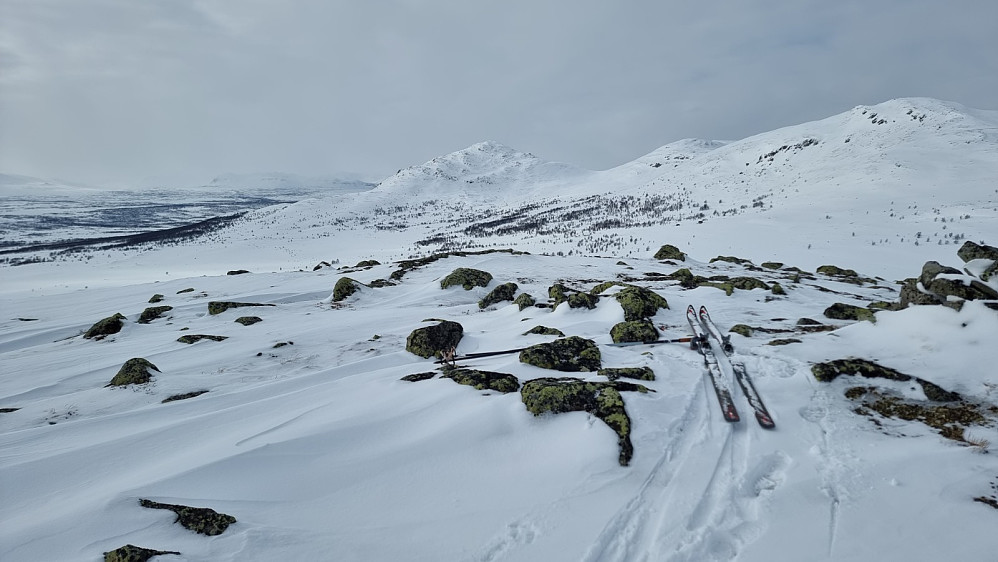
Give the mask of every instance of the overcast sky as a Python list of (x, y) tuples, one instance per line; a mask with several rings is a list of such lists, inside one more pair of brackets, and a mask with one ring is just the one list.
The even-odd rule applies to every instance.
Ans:
[(0, 171), (106, 185), (208, 182), (215, 174), (276, 171), (316, 174), (355, 172), (376, 179), (483, 140), (494, 140), (548, 159), (600, 170), (629, 161), (672, 141), (690, 137), (733, 140), (898, 97), (929, 96), (984, 109), (998, 109), (998, 0), (739, 0), (735, 1), (511, 0), (500, 2), (452, 0), (0, 0)]

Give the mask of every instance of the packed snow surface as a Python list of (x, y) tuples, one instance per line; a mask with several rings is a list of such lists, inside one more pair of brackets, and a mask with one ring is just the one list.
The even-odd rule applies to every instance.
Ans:
[[(235, 223), (194, 241), (74, 252), (8, 253), (0, 277), (0, 560), (100, 560), (101, 554), (127, 544), (182, 553), (159, 560), (771, 561), (776, 560), (991, 560), (998, 547), (998, 510), (977, 498), (998, 500), (995, 418), (966, 428), (966, 441), (949, 440), (921, 422), (858, 412), (846, 390), (870, 384), (915, 402), (927, 399), (918, 384), (847, 376), (819, 383), (810, 370), (816, 362), (859, 357), (936, 384), (985, 409), (998, 403), (998, 313), (979, 302), (876, 312), (876, 322), (832, 320), (822, 314), (831, 305), (898, 301), (898, 278), (915, 277), (930, 258), (980, 275), (984, 263), (963, 264), (955, 253), (962, 241), (998, 242), (998, 117), (934, 100), (905, 98), (735, 142), (681, 141), (611, 170), (586, 172), (488, 141), (400, 172), (373, 190), (323, 195), (251, 211)], [(523, 333), (539, 324), (598, 343), (604, 367), (651, 367), (657, 379), (640, 382), (652, 392), (623, 392), (635, 451), (628, 467), (619, 465), (617, 435), (604, 422), (584, 412), (532, 416), (518, 394), (476, 390), (439, 377), (408, 383), (402, 376), (436, 371), (438, 364), (405, 351), (407, 335), (440, 319), (459, 322), (465, 331), (457, 355), (521, 348), (556, 338)], [(586, 292), (605, 280), (652, 288), (671, 305), (651, 317), (663, 339), (687, 337), (686, 305), (706, 305), (723, 331), (738, 323), (753, 327), (752, 336), (731, 335), (736, 354), (718, 358), (727, 377), (733, 360), (744, 363), (776, 423), (776, 430), (761, 429), (733, 381), (740, 423), (723, 422), (700, 355), (683, 343), (616, 347), (608, 332), (625, 317), (611, 287), (593, 309), (477, 305), (498, 284), (511, 282), (543, 304), (554, 282)], [(139, 499), (215, 509), (238, 519), (226, 532), (208, 538), (174, 524), (174, 513), (140, 507)], [(564, 373), (526, 365), (513, 353), (461, 361), (478, 369), (513, 374), (520, 382), (559, 375), (606, 381), (594, 372)], [(669, 276), (682, 267), (701, 277), (751, 276), (787, 291), (688, 289)], [(507, 247), (530, 252), (451, 255), (408, 270), (388, 286), (366, 286), (392, 277), (400, 259), (458, 249), (476, 251)], [(143, 357), (158, 367), (148, 384), (106, 387), (126, 359)], [(494, 278), (487, 287), (441, 289), (440, 280), (460, 266), (488, 271)], [(81, 337), (92, 324), (117, 312), (126, 316), (122, 330), (100, 341)], [(853, 269), (867, 280), (859, 285), (820, 273), (796, 278), (792, 265), (809, 272), (826, 263)], [(344, 276), (366, 285), (342, 302), (331, 302), (332, 287)], [(208, 313), (210, 300), (271, 304)], [(686, 261), (652, 259), (663, 243), (687, 252)], [(136, 321), (149, 306), (173, 307), (146, 325)], [(178, 342), (191, 334), (226, 336), (223, 341)], [(803, 330), (801, 318), (819, 321), (831, 331)], [(753, 264), (709, 260), (718, 254), (749, 259)], [(263, 319), (247, 327), (234, 321), (244, 315)], [(163, 403), (165, 398), (202, 391), (199, 396)]]

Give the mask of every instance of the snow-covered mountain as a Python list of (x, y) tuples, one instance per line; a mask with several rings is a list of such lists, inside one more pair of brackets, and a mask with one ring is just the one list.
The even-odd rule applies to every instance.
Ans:
[[(368, 191), (316, 190), (293, 202), (256, 209), (201, 236), (60, 250), (5, 251), (0, 277), (0, 560), (93, 560), (128, 544), (166, 552), (153, 560), (443, 560), (724, 561), (918, 559), (988, 560), (998, 547), (992, 530), (998, 518), (998, 392), (992, 366), (998, 362), (995, 261), (971, 243), (998, 243), (998, 114), (927, 99), (900, 99), (737, 141), (680, 140), (608, 171), (580, 170), (488, 141), (401, 171)], [(437, 363), (414, 353), (429, 326), (461, 324), (457, 356), (552, 343), (562, 334), (592, 341), (603, 368), (635, 368), (645, 380), (613, 379), (621, 372), (564, 372), (531, 364), (516, 352), (457, 361), (480, 374), (440, 371)], [(688, 337), (686, 305), (706, 305), (736, 351), (717, 360), (743, 419), (724, 422), (702, 356), (685, 342), (615, 347), (622, 331), (652, 328), (665, 340)], [(742, 362), (777, 424), (773, 431), (759, 427), (732, 373)], [(634, 311), (635, 288), (648, 289), (668, 302)], [(162, 508), (210, 508), (233, 518), (197, 511), (194, 523)], [(489, 273), (442, 289), (460, 267)], [(120, 370), (150, 379), (109, 385)], [(258, 183), (220, 178), (214, 188)], [(45, 201), (20, 211), (44, 216)], [(648, 322), (618, 327), (635, 314)], [(686, 255), (659, 253), (670, 244)]]

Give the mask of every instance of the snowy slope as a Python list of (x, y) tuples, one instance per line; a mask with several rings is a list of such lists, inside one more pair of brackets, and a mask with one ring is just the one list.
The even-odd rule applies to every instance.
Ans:
[[(402, 171), (369, 192), (326, 195), (252, 211), (231, 226), (193, 243), (56, 256), (50, 261), (0, 269), (0, 409), (0, 443), (0, 560), (100, 560), (101, 553), (129, 544), (183, 553), (157, 560), (632, 560), (699, 561), (991, 559), (998, 545), (993, 531), (998, 511), (976, 499), (998, 496), (998, 437), (993, 418), (966, 429), (978, 447), (944, 438), (921, 422), (857, 413), (845, 390), (867, 384), (918, 401), (926, 398), (917, 385), (845, 376), (823, 384), (810, 373), (814, 363), (857, 356), (933, 382), (985, 408), (997, 403), (998, 314), (975, 301), (958, 311), (932, 305), (876, 314), (877, 323), (830, 320), (822, 312), (836, 301), (856, 305), (898, 300), (897, 278), (917, 276), (926, 259), (964, 268), (955, 251), (963, 239), (998, 242), (996, 115), (933, 100), (905, 98), (734, 142), (680, 141), (611, 170), (586, 172), (486, 142)], [(465, 328), (458, 354), (517, 348), (554, 339), (522, 333), (539, 324), (596, 341), (605, 367), (649, 366), (656, 374), (649, 393), (624, 392), (635, 452), (628, 467), (618, 465), (617, 436), (601, 420), (581, 412), (533, 417), (517, 393), (481, 392), (439, 377), (415, 383), (399, 379), (437, 366), (405, 351), (406, 337), (430, 319), (456, 320)], [(756, 425), (740, 392), (734, 395), (744, 421), (724, 423), (698, 356), (683, 344), (613, 348), (609, 331), (624, 315), (609, 289), (594, 310), (477, 304), (495, 285), (512, 281), (543, 304), (556, 281), (582, 291), (608, 280), (623, 280), (652, 289), (671, 304), (652, 318), (665, 338), (686, 336), (685, 306), (705, 303), (722, 329), (745, 323), (756, 331), (731, 339), (778, 424), (773, 432)], [(407, 272), (396, 285), (363, 289), (342, 303), (331, 304), (332, 287), (345, 275), (362, 283), (391, 278), (399, 259), (449, 248), (514, 247), (531, 255), (499, 253), (447, 257)], [(172, 513), (139, 507), (139, 499), (216, 509), (239, 520), (221, 535), (205, 537), (179, 527)], [(788, 291), (689, 289), (666, 277), (683, 266), (697, 276), (754, 276)], [(793, 281), (794, 271), (707, 261), (722, 254), (813, 270), (829, 262), (877, 279), (858, 285), (820, 274)], [(560, 373), (523, 364), (511, 353), (466, 362), (526, 380), (554, 375), (606, 380), (593, 373)], [(105, 388), (124, 361), (143, 356), (158, 367), (150, 384)], [(485, 269), (495, 277), (485, 289), (439, 288), (441, 279), (459, 266)], [(99, 342), (80, 337), (94, 322), (117, 312), (127, 317), (123, 331)], [(171, 310), (146, 325), (135, 322), (156, 293)], [(276, 305), (208, 314), (208, 301), (237, 301)], [(690, 254), (682, 264), (651, 259), (665, 242)], [(177, 342), (190, 333), (226, 336), (224, 341)], [(819, 320), (835, 331), (805, 331), (800, 318)], [(364, 259), (378, 259), (384, 266), (336, 269)], [(161, 403), (168, 396), (208, 390), (189, 399)], [(263, 318), (251, 327), (233, 322), (246, 314)]]

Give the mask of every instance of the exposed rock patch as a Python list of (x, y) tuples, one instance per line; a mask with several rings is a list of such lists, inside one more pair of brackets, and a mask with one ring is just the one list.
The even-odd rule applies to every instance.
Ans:
[(227, 310), (235, 308), (248, 307), (272, 307), (277, 305), (271, 304), (240, 302), (216, 301), (212, 301), (208, 303), (208, 311), (210, 315), (216, 315), (226, 311)]
[(610, 333), (613, 343), (638, 342), (649, 343), (657, 340), (659, 335), (653, 323), (649, 320), (645, 319), (621, 322), (612, 327)]
[(673, 245), (667, 244), (662, 246), (661, 246), (654, 256), (654, 259), (659, 260), (672, 260), (685, 261), (686, 255)]
[(426, 358), (434, 357), (441, 358), (447, 353), (458, 345), (463, 336), (463, 326), (457, 322), (442, 320), (436, 325), (419, 328), (415, 330), (407, 337), (406, 350), (421, 357)]
[(543, 343), (532, 346), (520, 352), (519, 358), (520, 362), (547, 369), (569, 372), (590, 371), (598, 371), (601, 367), (601, 355), (599, 349), (593, 341), (576, 336), (571, 336), (547, 343)]
[(645, 366), (643, 367), (617, 368), (607, 368), (601, 369), (596, 373), (600, 376), (604, 376), (611, 381), (615, 381), (621, 378), (626, 378), (647, 381), (655, 381), (656, 379), (654, 372), (650, 367)]
[(181, 505), (160, 503), (141, 498), (140, 503), (142, 507), (153, 509), (163, 509), (173, 511), (177, 516), (175, 522), (187, 529), (203, 535), (212, 536), (222, 534), (229, 526), (237, 521), (235, 517), (223, 513), (219, 513), (209, 508), (200, 508)]
[(143, 324), (149, 323), (153, 320), (160, 318), (165, 313), (173, 309), (171, 306), (158, 306), (156, 307), (147, 307), (141, 314), (137, 322)]
[(497, 286), (478, 303), (480, 309), (484, 309), (494, 304), (505, 301), (513, 301), (514, 297), (518, 288), (517, 283), (509, 282)]
[(863, 307), (841, 303), (834, 303), (825, 310), (823, 314), (826, 318), (841, 320), (868, 321), (877, 322), (873, 311)]
[(442, 290), (452, 286), (461, 286), (466, 290), (470, 290), (475, 287), (483, 287), (487, 286), (493, 277), (490, 273), (481, 270), (470, 268), (457, 268), (444, 278), (440, 283)]
[(239, 323), (245, 326), (249, 326), (264, 320), (262, 318), (255, 316), (243, 316), (234, 320), (234, 322)]
[(667, 300), (650, 289), (634, 286), (628, 286), (618, 292), (614, 296), (624, 311), (625, 321), (635, 321), (652, 317), (661, 309), (669, 309)]
[(196, 397), (209, 392), (208, 390), (200, 390), (186, 393), (173, 395), (161, 401), (161, 403), (168, 403), (170, 402), (184, 400)]
[(334, 286), (332, 297), (332, 302), (340, 302), (357, 292), (361, 288), (362, 284), (348, 277), (341, 277)]
[(538, 325), (524, 333), (523, 335), (528, 335), (532, 334), (541, 335), (549, 335), (563, 337), (566, 335), (559, 329)]
[(156, 366), (144, 358), (133, 358), (126, 361), (122, 366), (117, 373), (106, 386), (122, 386), (132, 384), (141, 384), (148, 383), (151, 379), (152, 375), (149, 370), (160, 372)]
[(459, 384), (467, 385), (479, 390), (492, 390), (503, 393), (516, 392), (520, 387), (518, 379), (511, 374), (479, 370), (460, 367), (444, 368), (442, 378), (450, 379)]
[(123, 321), (127, 318), (119, 312), (112, 316), (102, 319), (89, 328), (83, 337), (89, 339), (94, 339), (101, 340), (108, 336), (120, 332), (123, 326)]
[(520, 311), (533, 306), (536, 304), (536, 300), (530, 295), (526, 293), (522, 293), (513, 300), (514, 304), (518, 305)]
[(164, 300), (164, 295), (160, 294), (155, 294), (149, 299), (148, 303), (152, 304), (160, 302)]
[(223, 336), (202, 334), (191, 334), (189, 335), (184, 335), (177, 339), (178, 342), (188, 344), (192, 344), (205, 339), (213, 341), (222, 341), (228, 338), (227, 336)]
[(431, 371), (429, 372), (425, 372), (412, 374), (401, 377), (400, 380), (410, 382), (417, 382), (431, 379), (435, 377), (438, 373), (435, 371)]
[(171, 551), (162, 551), (144, 548), (128, 544), (112, 551), (104, 553), (104, 562), (146, 562), (155, 556), (168, 555), (181, 555), (181, 552)]

